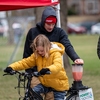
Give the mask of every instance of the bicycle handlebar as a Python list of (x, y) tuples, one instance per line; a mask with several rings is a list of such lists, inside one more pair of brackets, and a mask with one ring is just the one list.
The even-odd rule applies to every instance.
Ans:
[(3, 73), (3, 76), (8, 75), (13, 75), (17, 73), (21, 74), (19, 73), (21, 72), (15, 71), (14, 70), (9, 73), (6, 73), (6, 71), (4, 75)]
[[(14, 71), (14, 70), (9, 73), (3, 74), (3, 76), (8, 75), (13, 75), (18, 73), (18, 74), (23, 76), (30, 77), (37, 76), (35, 77), (43, 76), (39, 73), (41, 72), (36, 72), (30, 73), (24, 72)], [(50, 74), (52, 72), (48, 71), (47, 70), (46, 74)]]

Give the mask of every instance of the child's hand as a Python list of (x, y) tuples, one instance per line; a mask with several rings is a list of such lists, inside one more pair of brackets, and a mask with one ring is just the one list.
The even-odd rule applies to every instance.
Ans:
[(44, 69), (41, 69), (39, 73), (42, 75), (44, 75), (49, 71), (51, 71), (47, 68), (42, 68)]
[(11, 67), (6, 67), (8, 68), (4, 69), (4, 72), (11, 74), (12, 74), (13, 70)]

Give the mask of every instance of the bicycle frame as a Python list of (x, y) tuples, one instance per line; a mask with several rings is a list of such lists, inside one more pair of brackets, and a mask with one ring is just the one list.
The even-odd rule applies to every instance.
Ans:
[(41, 96), (32, 90), (31, 85), (31, 81), (33, 76), (32, 75), (28, 77), (23, 77), (25, 78), (29, 79), (28, 80), (26, 88), (25, 96), (23, 100), (29, 100), (27, 99), (31, 100), (34, 100), (34, 96), (35, 97), (39, 100), (43, 100), (42, 97), (43, 96)]

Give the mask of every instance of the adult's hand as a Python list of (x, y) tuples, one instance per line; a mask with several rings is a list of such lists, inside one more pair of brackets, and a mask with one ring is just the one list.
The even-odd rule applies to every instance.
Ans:
[(77, 59), (73, 62), (76, 64), (84, 64), (84, 63), (83, 59)]

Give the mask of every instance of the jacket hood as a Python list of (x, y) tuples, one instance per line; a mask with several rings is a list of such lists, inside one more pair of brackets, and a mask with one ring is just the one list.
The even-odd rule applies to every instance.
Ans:
[(57, 52), (57, 51), (61, 53), (63, 55), (65, 51), (65, 47), (60, 43), (56, 42), (50, 42), (52, 43), (50, 51), (50, 53)]
[(51, 16), (55, 16), (57, 19), (56, 12), (53, 7), (49, 7), (51, 6), (47, 7), (46, 8), (43, 12), (42, 15), (41, 23), (44, 27), (44, 23), (47, 17)]

